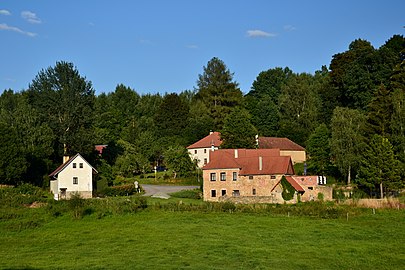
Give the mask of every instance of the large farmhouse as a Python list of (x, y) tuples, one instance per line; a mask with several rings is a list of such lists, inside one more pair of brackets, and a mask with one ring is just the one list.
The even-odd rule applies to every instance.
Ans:
[(70, 158), (66, 156), (64, 157), (63, 164), (50, 174), (51, 179), (50, 184), (50, 190), (54, 195), (55, 200), (65, 199), (69, 199), (73, 194), (79, 194), (83, 198), (91, 198), (93, 189), (93, 174), (97, 173), (96, 169), (94, 169), (79, 153), (74, 156)]
[[(290, 156), (293, 164), (298, 163), (302, 163), (306, 161), (306, 155), (305, 148), (286, 138), (270, 137), (258, 137), (257, 142), (257, 148), (262, 149), (279, 149), (281, 156)], [(197, 160), (197, 165), (201, 168), (210, 161), (210, 157), (209, 152), (217, 150), (220, 148), (222, 142), (220, 136), (222, 135), (218, 132), (211, 132), (210, 134), (197, 142), (187, 147), (190, 156), (193, 160)]]
[[(294, 203), (299, 200), (303, 201), (316, 200), (321, 192), (323, 200), (328, 200), (332, 199), (332, 188), (324, 186), (323, 178), (315, 176), (294, 176), (293, 163), (290, 156), (280, 156), (280, 149), (221, 149), (214, 151), (210, 151), (210, 162), (203, 167), (203, 199), (206, 201), (229, 201), (245, 203)], [(292, 192), (292, 198), (287, 201), (283, 196), (283, 192)], [(286, 191), (285, 182), (283, 186), (283, 180), (288, 183), (290, 189)]]

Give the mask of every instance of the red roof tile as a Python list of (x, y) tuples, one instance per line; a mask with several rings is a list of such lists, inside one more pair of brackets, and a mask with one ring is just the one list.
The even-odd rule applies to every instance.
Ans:
[(270, 149), (277, 148), (281, 150), (306, 151), (304, 150), (306, 149), (287, 138), (269, 137), (260, 137), (258, 138), (259, 142), (259, 148), (262, 149)]
[[(258, 175), (281, 174), (295, 174), (290, 156), (280, 156), (278, 151), (274, 149), (221, 149), (211, 152), (210, 153), (210, 162), (203, 167), (204, 170), (213, 169), (221, 169), (240, 168), (240, 175)], [(235, 156), (237, 151), (237, 157)], [(260, 159), (261, 161), (261, 167), (260, 164)]]
[(187, 147), (187, 149), (202, 148), (210, 148), (211, 146), (218, 147), (220, 146), (222, 142), (220, 137), (220, 133), (218, 132), (212, 132), (211, 134), (205, 137), (193, 144)]
[(305, 192), (305, 190), (296, 182), (292, 176), (285, 176), (286, 180), (292, 185), (295, 190), (301, 192)]

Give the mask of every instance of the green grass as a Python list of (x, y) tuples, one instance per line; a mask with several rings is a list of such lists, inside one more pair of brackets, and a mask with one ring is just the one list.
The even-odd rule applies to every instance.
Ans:
[[(159, 210), (152, 205), (165, 204), (164, 200), (147, 201), (150, 206), (145, 210), (101, 217), (94, 214), (86, 215), (80, 219), (74, 219), (70, 214), (51, 218), (45, 208), (33, 209), (24, 208), (18, 209), (16, 218), (0, 219), (0, 269), (399, 269), (405, 265), (405, 210), (379, 210), (374, 214), (368, 210), (359, 211), (357, 215), (332, 219), (327, 219), (290, 215), (273, 215), (263, 211), (258, 213)], [(36, 220), (39, 224), (29, 224), (18, 226)], [(179, 200), (171, 200), (168, 204), (179, 203)]]

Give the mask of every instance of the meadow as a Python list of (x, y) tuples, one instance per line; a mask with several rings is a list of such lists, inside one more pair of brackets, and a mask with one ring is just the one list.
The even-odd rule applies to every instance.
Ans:
[(32, 208), (3, 201), (1, 208), (0, 235), (0, 269), (7, 269), (402, 269), (405, 264), (405, 211), (401, 209), (367, 209), (323, 203), (295, 205), (239, 206), (228, 204), (206, 204), (199, 200), (174, 198), (167, 200), (123, 197), (106, 199), (80, 200), (69, 202), (57, 202), (45, 201), (43, 206)]

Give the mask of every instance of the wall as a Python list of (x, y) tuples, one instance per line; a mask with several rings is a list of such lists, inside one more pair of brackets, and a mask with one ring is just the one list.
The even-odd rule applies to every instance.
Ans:
[[(92, 173), (93, 173), (92, 169), (89, 165), (81, 156), (77, 156), (70, 164), (59, 173), (57, 177), (58, 179), (58, 185), (57, 189), (59, 194), (60, 194), (61, 189), (66, 189), (66, 198), (68, 199), (72, 193), (79, 192), (82, 197), (88, 198), (92, 196), (93, 185), (92, 184)], [(73, 177), (78, 177), (78, 184), (73, 184)], [(72, 168), (74, 163), (76, 163), (76, 168)], [(80, 168), (80, 163), (83, 163), (83, 168)]]
[[(194, 160), (198, 160), (197, 166), (198, 164), (199, 168), (201, 168), (205, 165), (204, 163), (204, 159), (207, 159), (207, 164), (209, 161), (209, 154), (212, 150), (211, 146), (210, 148), (200, 148), (188, 149), (189, 154), (191, 159)], [(214, 150), (218, 150), (218, 147), (214, 147)], [(194, 152), (197, 151), (197, 153)]]
[[(251, 196), (259, 197), (262, 196), (274, 196), (271, 191), (279, 180), (281, 179), (282, 175), (274, 175), (274, 179), (269, 175), (254, 175), (253, 179), (249, 179), (249, 176), (239, 176), (239, 168), (234, 169), (203, 170), (203, 174), (204, 184), (203, 197), (205, 201), (219, 201), (223, 191), (226, 193), (226, 197), (230, 197), (237, 196), (232, 192), (238, 189), (240, 197)], [(210, 181), (210, 173), (216, 173), (216, 181)], [(221, 181), (220, 176), (221, 172), (225, 172), (226, 177), (226, 181)], [(233, 182), (233, 172), (237, 172), (237, 180)], [(211, 197), (211, 193), (212, 189), (216, 191), (216, 197)], [(253, 194), (255, 189), (256, 194)]]
[(299, 151), (285, 150), (281, 150), (280, 153), (281, 156), (290, 156), (292, 160), (293, 164), (300, 163), (304, 163), (306, 160), (306, 152), (304, 151)]

